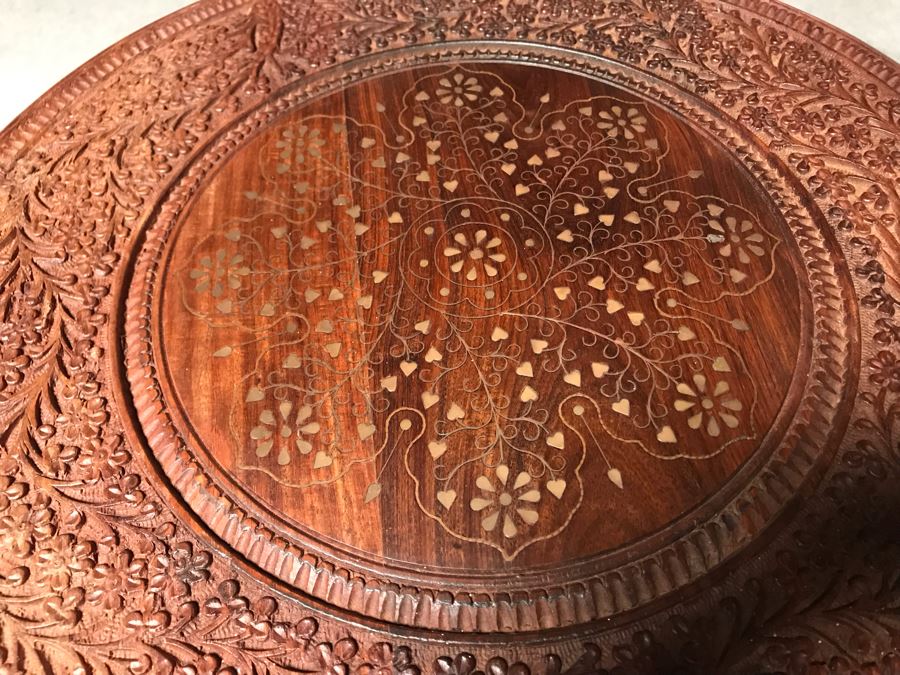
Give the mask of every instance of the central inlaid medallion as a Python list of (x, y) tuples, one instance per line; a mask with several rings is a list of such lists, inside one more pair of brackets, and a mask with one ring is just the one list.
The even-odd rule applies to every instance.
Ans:
[(160, 276), (159, 333), (169, 397), (181, 412), (176, 421), (232, 490), (321, 543), (350, 553), (432, 569), (532, 568), (610, 551), (652, 535), (718, 493), (765, 441), (785, 400), (800, 351), (801, 309), (793, 253), (782, 218), (735, 161), (709, 138), (659, 107), (596, 80), (560, 72), (530, 88), (533, 66), (454, 64), (416, 68), (363, 81), (295, 108), (241, 146), (205, 184), (176, 229)]

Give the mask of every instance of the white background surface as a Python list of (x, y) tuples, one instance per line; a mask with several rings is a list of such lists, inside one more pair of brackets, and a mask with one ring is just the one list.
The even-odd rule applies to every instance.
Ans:
[[(0, 130), (51, 86), (102, 50), (149, 23), (191, 3), (185, 0), (0, 0)], [(846, 30), (900, 61), (900, 0), (788, 0), (791, 4)]]

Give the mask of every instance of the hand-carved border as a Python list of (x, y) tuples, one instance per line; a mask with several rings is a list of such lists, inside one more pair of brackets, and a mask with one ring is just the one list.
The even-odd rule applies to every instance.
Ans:
[[(43, 312), (66, 319), (36, 325), (27, 347), (4, 341), (5, 391), (0, 402), (4, 494), (0, 508), (17, 507), (11, 521), (35, 525), (27, 544), (50, 542), (73, 555), (68, 592), (50, 593), (23, 616), (22, 598), (43, 582), (50, 558), (24, 551), (21, 566), (3, 570), (3, 601), (1, 659), (11, 670), (131, 669), (187, 672), (268, 671), (302, 667), (310, 672), (419, 672), (418, 664), (439, 673), (540, 673), (661, 672), (678, 668), (692, 672), (892, 672), (898, 670), (898, 605), (896, 524), (900, 413), (896, 360), (898, 287), (896, 160), (877, 154), (900, 138), (900, 69), (865, 46), (775, 3), (764, 1), (647, 0), (636, 20), (621, 15), (638, 2), (548, 1), (513, 17), (514, 2), (492, 14), (472, 5), (420, 7), (250, 2), (211, 2), (186, 10), (106, 53), (55, 89), (0, 136), (0, 220), (4, 282), (2, 301), (12, 318)], [(123, 448), (110, 447), (101, 473), (76, 485), (59, 477), (80, 458), (70, 447), (51, 443), (73, 419), (31, 397), (52, 364), (69, 406), (92, 434), (102, 424), (105, 439), (121, 437), (117, 421), (106, 416), (111, 373), (105, 359), (110, 264), (131, 244), (130, 232), (150, 215), (156, 194), (213, 132), (279, 88), (324, 63), (341, 63), (373, 50), (478, 36), (522, 39), (577, 48), (610, 58), (629, 61), (709, 101), (793, 168), (804, 204), (818, 203), (840, 243), (854, 276), (861, 321), (861, 393), (840, 449), (819, 491), (811, 494), (758, 561), (735, 571), (727, 583), (716, 577), (705, 599), (683, 602), (674, 614), (658, 613), (611, 634), (598, 626), (579, 634), (512, 649), (487, 638), (476, 643), (451, 638), (445, 647), (344, 624), (301, 603), (269, 597), (272, 591), (208, 552), (145, 478), (150, 467)], [(40, 181), (58, 178), (79, 161), (108, 178), (120, 206), (109, 219), (116, 237), (102, 242), (92, 265), (66, 254), (40, 268), (53, 283), (11, 306), (8, 252), (44, 216), (26, 203)], [(173, 82), (202, 99), (154, 102), (138, 114), (151, 120), (143, 146), (115, 135), (130, 124), (101, 103), (113, 92), (149, 102), (163, 77), (144, 89), (133, 69), (151, 53), (194, 47), (193, 66), (165, 62)], [(128, 608), (102, 623), (106, 643), (95, 640), (96, 618), (83, 590), (126, 568), (143, 593), (131, 589)], [(212, 124), (197, 128), (184, 151), (167, 155), (167, 118), (211, 100)], [(838, 131), (833, 101), (870, 116), (847, 121), (849, 133), (875, 123), (880, 138), (862, 136), (853, 148), (838, 136), (824, 137), (814, 151), (804, 128)], [(771, 73), (771, 67), (801, 53), (811, 58), (802, 71)], [(221, 90), (198, 91), (210, 82), (199, 66), (216, 67), (227, 76)], [(234, 35), (246, 46), (235, 58), (253, 69), (224, 68)], [(150, 158), (161, 160), (151, 175), (127, 175)], [(44, 353), (45, 337), (65, 334), (64, 347)], [(73, 225), (59, 212), (47, 221), (51, 232)], [(107, 193), (85, 193), (80, 209), (87, 211)], [(147, 588), (147, 555), (161, 573)], [(38, 641), (30, 635), (29, 621), (48, 633)], [(245, 92), (236, 102), (227, 96), (230, 85)], [(135, 607), (138, 596), (153, 600), (153, 608)], [(109, 536), (112, 520), (124, 537)], [(683, 42), (695, 48), (673, 57)], [(797, 77), (823, 67), (810, 81)]]
[[(153, 452), (174, 487), (209, 527), (238, 551), (271, 574), (308, 593), (348, 609), (393, 623), (466, 632), (535, 630), (620, 615), (660, 599), (719, 565), (752, 542), (780, 511), (830, 456), (827, 426), (805, 424), (817, 414), (840, 422), (852, 397), (843, 380), (850, 361), (846, 349), (853, 340), (835, 301), (852, 302), (831, 258), (833, 250), (757, 154), (726, 128), (716, 129), (775, 200), (781, 213), (792, 213), (789, 224), (800, 247), (812, 300), (812, 313), (820, 317), (807, 338), (813, 349), (808, 373), (802, 371), (788, 398), (798, 398), (798, 386), (804, 389), (792, 418), (778, 423), (789, 425), (768, 462), (752, 462), (723, 491), (730, 501), (712, 500), (701, 516), (695, 511), (678, 519), (693, 526), (673, 526), (636, 546), (561, 571), (568, 580), (557, 587), (547, 587), (544, 569), (538, 573), (521, 572), (513, 583), (503, 575), (479, 580), (479, 589), (451, 594), (450, 588), (470, 583), (465, 579), (430, 578), (377, 565), (374, 574), (372, 561), (318, 552), (318, 546), (285, 523), (280, 530), (261, 525), (239, 495), (222, 484), (223, 476), (212, 477), (173, 423), (156, 373), (162, 371), (153, 343), (152, 297), (163, 251), (187, 204), (207, 175), (252, 133), (270, 123), (280, 113), (318, 95), (377, 74), (426, 62), (441, 62), (450, 59), (502, 59), (561, 67), (607, 79), (676, 109), (700, 128), (714, 128), (716, 124), (689, 99), (661, 91), (657, 82), (637, 79), (626, 69), (606, 67), (579, 56), (527, 48), (485, 46), (418, 50), (390, 58), (365, 59), (333, 79), (318, 78), (270, 103), (233, 129), (190, 169), (165, 203), (135, 264), (124, 329), (127, 341), (125, 357), (131, 389), (150, 394), (134, 401), (137, 414)], [(268, 513), (267, 522), (277, 522), (278, 514)]]

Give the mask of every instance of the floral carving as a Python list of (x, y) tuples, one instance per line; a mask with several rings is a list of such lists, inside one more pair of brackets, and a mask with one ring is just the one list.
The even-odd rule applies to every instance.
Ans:
[[(883, 479), (898, 467), (896, 375), (898, 260), (896, 176), (900, 117), (896, 67), (828, 28), (813, 28), (793, 12), (758, 0), (738, 4), (674, 0), (507, 2), (488, 8), (467, 4), (265, 2), (206, 3), (104, 56), (88, 75), (71, 80), (0, 137), (0, 507), (4, 545), (0, 550), (1, 672), (356, 672), (517, 673), (657, 672), (677, 666), (692, 672), (787, 672), (897, 671), (896, 578), (876, 572), (897, 562), (896, 551), (873, 536), (896, 522), (861, 523), (860, 515), (898, 512)], [(702, 98), (733, 118), (788, 163), (827, 217), (855, 274), (864, 326), (860, 406), (822, 496), (809, 502), (848, 516), (817, 528), (806, 522), (772, 547), (781, 562), (773, 578), (752, 579), (715, 605), (628, 632), (609, 647), (565, 645), (566, 660), (522, 650), (528, 664), (466, 653), (432, 659), (429, 651), (376, 642), (368, 648), (327, 617), (311, 618), (308, 606), (271, 598), (262, 586), (211, 553), (156, 493), (141, 451), (126, 441), (110, 388), (112, 347), (104, 339), (115, 311), (110, 285), (168, 181), (214, 134), (277, 90), (322, 67), (374, 51), (469, 38), (510, 38), (574, 48), (631, 64)], [(867, 555), (849, 565), (844, 557), (849, 529), (859, 533)], [(111, 615), (97, 601), (112, 587), (126, 606)], [(860, 493), (876, 500), (858, 504)]]

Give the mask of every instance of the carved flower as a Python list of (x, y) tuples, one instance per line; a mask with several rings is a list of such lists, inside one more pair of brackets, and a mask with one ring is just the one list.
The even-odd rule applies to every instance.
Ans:
[[(107, 221), (112, 218), (111, 206), (98, 202), (95, 196), (92, 200), (72, 200), (53, 206), (52, 212), (41, 216), (40, 227), (44, 229), (47, 243), (55, 249), (60, 257), (67, 261), (83, 262), (92, 258), (104, 250), (105, 246), (102, 242), (104, 232), (98, 224)], [(70, 188), (61, 194), (75, 191)]]
[(491, 39), (499, 39), (507, 36), (512, 28), (511, 24), (503, 12), (501, 7), (497, 5), (494, 11), (485, 12), (478, 23), (478, 28), (485, 37)]
[(783, 118), (787, 130), (793, 133), (798, 133), (807, 135), (811, 135), (820, 131), (824, 128), (824, 122), (821, 116), (818, 112), (811, 112), (799, 106), (793, 109), (791, 113)]
[(763, 130), (777, 128), (778, 124), (778, 116), (767, 106), (759, 105), (761, 106), (744, 106), (740, 114), (739, 119), (742, 123), (748, 124), (755, 128)]
[(118, 555), (113, 563), (105, 563), (97, 565), (93, 571), (94, 588), (87, 594), (87, 600), (93, 604), (97, 604), (109, 610), (119, 610), (123, 608), (126, 596), (130, 593), (144, 588), (146, 581), (147, 564), (143, 558), (135, 558), (131, 551), (125, 550)]
[(388, 643), (374, 643), (366, 652), (367, 661), (357, 668), (358, 675), (419, 675), (419, 668), (413, 664), (411, 650), (405, 646), (395, 649)]
[(830, 195), (837, 200), (854, 194), (855, 190), (843, 174), (827, 169), (822, 168), (817, 170), (816, 174), (808, 179), (809, 184), (817, 196), (824, 197)]
[(837, 58), (827, 59), (819, 58), (812, 72), (821, 79), (821, 85), (827, 88), (835, 84), (846, 84), (850, 79), (851, 75), (851, 71), (843, 61)]
[(245, 611), (249, 608), (249, 602), (247, 598), (241, 594), (240, 584), (235, 580), (229, 579), (220, 583), (217, 588), (217, 594), (206, 599), (203, 605), (203, 609), (206, 614), (217, 616), (224, 614), (238, 614)]
[(63, 591), (60, 595), (47, 598), (43, 604), (43, 610), (51, 623), (74, 627), (79, 622), (81, 615), (81, 610), (84, 600), (84, 590), (78, 586)]
[[(68, 471), (70, 465), (78, 458), (80, 451), (76, 445), (52, 443), (46, 446), (43, 454), (49, 470), (58, 475), (65, 475)], [(97, 443), (96, 438), (89, 443)]]
[(615, 44), (615, 40), (607, 29), (594, 26), (590, 26), (580, 38), (581, 44), (591, 51), (600, 52), (607, 50), (612, 50)]
[(53, 513), (39, 502), (33, 505), (18, 503), (12, 506), (0, 520), (0, 544), (15, 555), (21, 557), (31, 554), (35, 542), (44, 541), (54, 534)]
[(164, 611), (154, 611), (151, 609), (144, 609), (146, 610), (130, 612), (125, 618), (125, 625), (127, 630), (136, 633), (142, 633), (159, 631), (167, 628), (171, 620), (169, 613)]
[(730, 395), (730, 385), (725, 381), (720, 381), (710, 388), (705, 375), (695, 374), (693, 378), (694, 388), (685, 383), (679, 383), (675, 389), (688, 399), (676, 399), (674, 406), (678, 412), (695, 411), (688, 420), (689, 427), (696, 430), (700, 428), (706, 422), (706, 432), (713, 437), (719, 436), (721, 432), (720, 422), (733, 429), (739, 425), (739, 420), (734, 413), (741, 411), (743, 407), (740, 401)]
[(607, 135), (612, 138), (616, 138), (621, 134), (626, 140), (634, 140), (637, 134), (646, 132), (647, 119), (637, 108), (631, 107), (626, 109), (618, 105), (613, 105), (609, 111), (600, 111), (598, 114), (601, 119), (597, 123), (597, 127), (607, 131)]
[(499, 522), (502, 522), (502, 532), (505, 537), (511, 538), (517, 535), (519, 531), (518, 521), (528, 526), (533, 525), (537, 522), (539, 515), (533, 506), (542, 499), (539, 489), (535, 488), (531, 475), (524, 471), (520, 472), (511, 486), (508, 486), (509, 476), (509, 467), (502, 464), (495, 469), (496, 484), (486, 475), (479, 476), (475, 485), (482, 490), (482, 496), (473, 498), (470, 503), (472, 511), (485, 513), (480, 524), (487, 533), (495, 530)]
[(212, 555), (206, 551), (195, 553), (193, 545), (189, 542), (179, 542), (173, 546), (167, 555), (156, 556), (151, 563), (151, 577), (149, 583), (150, 590), (157, 592), (170, 588), (175, 596), (182, 596), (189, 595), (194, 584), (208, 580), (210, 576), (209, 568), (212, 562)]
[(105, 493), (110, 500), (116, 501), (120, 500), (133, 505), (137, 505), (143, 501), (145, 497), (144, 492), (140, 489), (141, 479), (139, 475), (135, 474), (127, 474), (106, 485)]
[(895, 323), (889, 319), (884, 317), (876, 320), (875, 325), (876, 331), (873, 336), (873, 339), (880, 344), (889, 346), (900, 342), (900, 323)]
[(623, 40), (613, 44), (612, 50), (624, 61), (635, 63), (639, 63), (649, 55), (649, 51), (644, 43), (638, 40)]
[(763, 256), (765, 252), (761, 245), (764, 241), (763, 235), (755, 230), (753, 223), (748, 220), (744, 220), (739, 223), (735, 217), (730, 216), (725, 218), (725, 226), (718, 220), (709, 220), (709, 227), (724, 236), (724, 244), (717, 250), (724, 257), (736, 256), (741, 263), (746, 264), (752, 260), (749, 254), (759, 257)]
[(894, 353), (885, 350), (877, 353), (869, 362), (870, 378), (873, 384), (883, 387), (894, 393), (900, 392), (900, 361)]
[(353, 638), (347, 637), (338, 640), (333, 643), (322, 642), (317, 647), (319, 666), (321, 675), (346, 675), (349, 671), (349, 663), (357, 654), (359, 650), (357, 642)]
[(14, 477), (9, 475), (0, 475), (0, 511), (4, 511), (9, 508), (11, 504), (18, 501), (28, 493), (29, 487), (27, 483), (20, 481), (16, 481)]
[(272, 626), (272, 638), (287, 649), (305, 649), (318, 631), (318, 622), (310, 616), (291, 624), (284, 622), (275, 622)]
[(466, 99), (470, 102), (476, 101), (483, 88), (476, 78), (471, 76), (467, 78), (461, 73), (456, 73), (450, 78), (442, 77), (439, 81), (440, 86), (435, 92), (440, 102), (444, 104), (450, 104), (451, 102), (457, 107), (462, 107)]
[[(867, 204), (877, 211), (886, 211), (890, 206), (891, 201), (887, 192), (882, 186), (872, 184), (860, 195), (860, 202)], [(889, 227), (896, 225), (897, 217), (892, 214), (885, 214), (884, 218), (886, 223), (890, 223)]]
[(13, 307), (9, 316), (4, 317), (8, 320), (0, 325), (0, 392), (23, 381), (27, 369), (31, 366), (33, 359), (41, 353), (42, 333), (45, 329), (47, 320), (47, 312), (38, 296), (30, 289), (26, 287), (13, 293), (14, 296), (21, 294), (21, 297), (13, 301)]
[(87, 479), (93, 481), (110, 478), (118, 475), (122, 472), (122, 468), (127, 465), (131, 458), (130, 454), (123, 445), (121, 437), (115, 436), (102, 442), (95, 439), (85, 445), (79, 455), (76, 465)]
[(153, 153), (161, 155), (166, 159), (160, 160), (166, 163), (170, 160), (175, 159), (190, 152), (199, 139), (185, 123), (175, 124), (157, 124), (147, 136), (153, 144)]
[(209, 291), (213, 298), (220, 298), (227, 288), (233, 290), (240, 288), (243, 278), (251, 273), (250, 268), (244, 262), (244, 255), (237, 253), (229, 257), (224, 249), (219, 248), (212, 256), (203, 256), (199, 261), (199, 266), (190, 271), (190, 277), (196, 281), (195, 290), (200, 293)]
[(93, 565), (93, 548), (89, 543), (77, 542), (72, 535), (66, 534), (50, 539), (45, 547), (38, 551), (36, 558), (38, 563), (35, 572), (35, 581), (40, 585), (45, 585), (54, 591), (60, 591), (68, 587), (73, 576), (89, 571)]
[(278, 609), (278, 603), (276, 599), (270, 596), (265, 596), (254, 600), (247, 606), (235, 612), (234, 619), (235, 626), (241, 630), (247, 639), (268, 639), (273, 628), (273, 621)]
[(279, 401), (276, 409), (266, 408), (259, 413), (257, 425), (250, 432), (250, 437), (256, 444), (256, 455), (261, 458), (267, 457), (274, 448), (278, 449), (277, 460), (280, 465), (287, 465), (291, 460), (291, 450), (295, 449), (304, 455), (311, 453), (312, 445), (306, 437), (315, 435), (320, 429), (319, 423), (309, 419), (312, 414), (312, 408), (307, 405), (297, 406), (290, 400)]
[(845, 146), (854, 150), (858, 150), (871, 143), (871, 133), (867, 126), (860, 123), (849, 123), (838, 126), (828, 128), (827, 133), (831, 143), (837, 147)]
[(498, 236), (489, 238), (486, 230), (480, 228), (471, 239), (462, 232), (457, 232), (452, 239), (458, 246), (448, 246), (444, 248), (443, 253), (450, 261), (450, 271), (457, 275), (465, 272), (465, 279), (469, 281), (477, 280), (480, 272), (490, 278), (496, 277), (499, 273), (498, 265), (506, 261), (507, 257), (500, 249), (502, 242)]
[(33, 359), (25, 352), (23, 339), (19, 331), (12, 327), (4, 324), (0, 329), (0, 392), (8, 387), (18, 385), (24, 378), (25, 372), (30, 366)]
[(900, 149), (892, 138), (891, 140), (883, 140), (874, 148), (864, 153), (865, 158), (869, 167), (878, 171), (883, 171), (892, 175), (900, 171)]
[(22, 504), (16, 504), (9, 510), (9, 514), (0, 518), (0, 543), (15, 555), (24, 556), (31, 552), (33, 545), (33, 526), (30, 520), (30, 509), (28, 505)]
[(85, 440), (99, 437), (103, 427), (108, 420), (108, 416), (104, 398), (97, 396), (90, 396), (85, 399), (75, 394), (63, 403), (62, 412), (56, 417), (55, 426), (63, 443), (77, 445)]
[[(538, 9), (533, 3), (523, 0), (514, 0), (507, 5), (507, 14), (512, 22), (519, 25), (527, 26), (533, 23), (538, 13)], [(599, 9), (596, 11), (603, 11)]]

